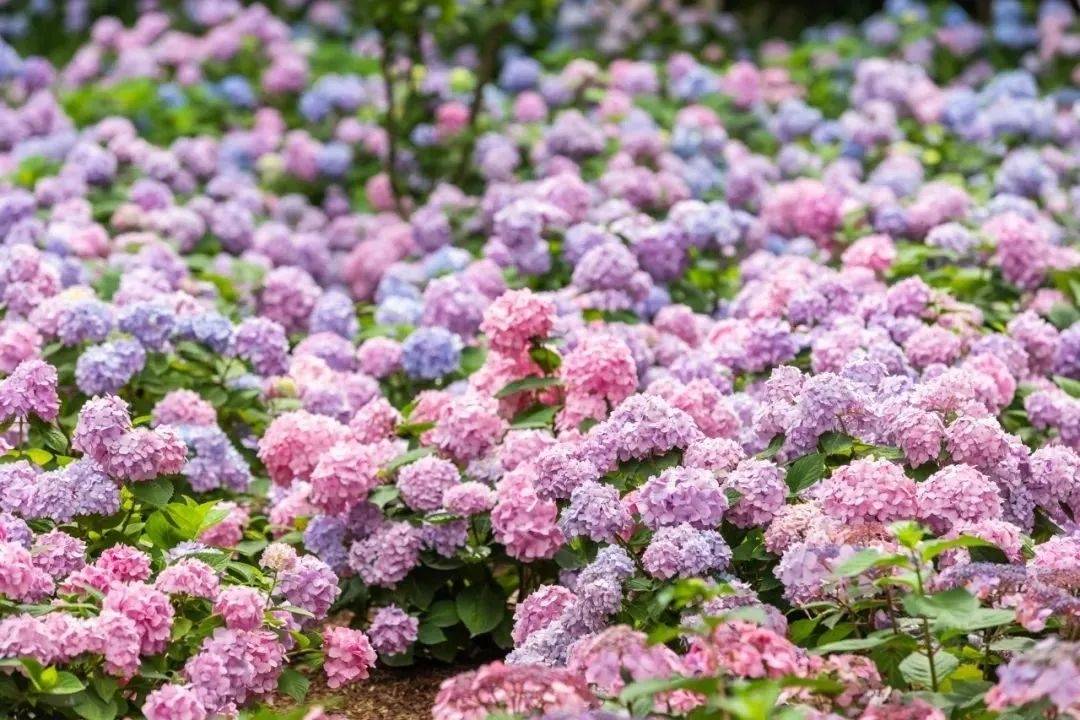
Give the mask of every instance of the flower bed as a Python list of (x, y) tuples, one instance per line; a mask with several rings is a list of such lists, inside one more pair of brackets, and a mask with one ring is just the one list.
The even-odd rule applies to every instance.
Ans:
[(955, 10), (894, 3), (862, 24), (811, 29), (797, 42), (749, 40), (737, 18), (700, 7), (635, 8), (605, 2), (371, 3), (364, 15), (337, 1), (271, 10), (216, 0), (120, 20), (66, 11), (79, 47), (29, 56), (51, 9), (0, 10), (0, 92), (0, 657), (0, 699), (15, 717), (192, 719), (303, 713), (313, 681), (346, 695), (375, 668), (442, 662), (475, 668), (442, 683), (434, 719), (691, 717), (895, 720), (1062, 717), (1080, 713), (1080, 248), (1078, 23), (1069, 5), (1048, 1), (1030, 18), (1018, 3), (999, 2), (985, 27)]

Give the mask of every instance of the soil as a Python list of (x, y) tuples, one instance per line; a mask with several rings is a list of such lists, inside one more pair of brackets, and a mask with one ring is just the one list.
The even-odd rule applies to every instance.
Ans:
[(328, 689), (321, 679), (313, 681), (306, 703), (314, 705), (325, 702), (327, 713), (344, 716), (350, 720), (429, 720), (434, 699), (442, 681), (452, 676), (470, 670), (470, 666), (433, 664), (399, 668), (376, 668), (368, 679), (337, 690)]

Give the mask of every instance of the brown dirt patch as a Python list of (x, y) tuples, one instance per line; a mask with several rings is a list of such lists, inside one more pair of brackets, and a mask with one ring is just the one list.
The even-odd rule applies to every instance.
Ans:
[[(452, 676), (470, 670), (471, 666), (424, 665), (401, 668), (376, 668), (367, 680), (336, 690), (327, 689), (322, 679), (314, 679), (306, 703), (311, 704), (325, 703), (328, 712), (345, 716), (350, 720), (429, 720), (434, 699), (442, 681)], [(289, 704), (286, 700), (281, 705)]]

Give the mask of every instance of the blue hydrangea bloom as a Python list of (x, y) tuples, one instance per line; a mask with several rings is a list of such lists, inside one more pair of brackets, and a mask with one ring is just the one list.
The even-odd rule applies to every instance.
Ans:
[(426, 327), (415, 330), (403, 343), (403, 351), (402, 362), (407, 375), (412, 378), (428, 380), (433, 380), (444, 376), (457, 370), (460, 366), (462, 342), (458, 336), (441, 327)]

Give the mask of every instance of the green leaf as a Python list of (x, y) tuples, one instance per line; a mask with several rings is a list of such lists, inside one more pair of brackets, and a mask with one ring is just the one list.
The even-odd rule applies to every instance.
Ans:
[(458, 614), (454, 602), (450, 600), (440, 600), (431, 605), (426, 614), (425, 622), (429, 623), (439, 628), (453, 626), (459, 622)]
[(457, 614), (470, 633), (474, 637), (490, 631), (499, 625), (505, 613), (505, 599), (500, 591), (486, 583), (470, 586), (457, 596), (456, 603)]
[(561, 385), (561, 381), (558, 377), (550, 376), (539, 377), (533, 376), (511, 382), (495, 393), (495, 398), (499, 399), (511, 396), (518, 393), (546, 388)]
[(59, 429), (51, 426), (43, 429), (44, 441), (46, 446), (58, 454), (63, 454), (67, 452), (69, 444), (67, 436)]
[(781, 434), (774, 437), (766, 448), (757, 454), (757, 457), (761, 459), (769, 459), (775, 456), (783, 445), (785, 441), (785, 436)]
[(709, 693), (716, 688), (721, 679), (710, 677), (680, 677), (650, 679), (629, 683), (619, 695), (619, 700), (623, 703), (629, 704), (641, 698), (647, 698), (651, 701), (657, 694), (678, 690), (688, 690), (700, 693)]
[(1054, 376), (1054, 382), (1063, 390), (1072, 397), (1076, 398), (1080, 398), (1080, 381), (1075, 380), (1062, 376)]
[(462, 351), (461, 358), (461, 371), (467, 375), (471, 374), (480, 368), (484, 363), (487, 354), (485, 348), (474, 346), (469, 346)]
[(792, 463), (787, 472), (786, 481), (792, 496), (797, 495), (823, 478), (826, 470), (824, 456), (820, 453), (812, 453), (799, 458)]
[(23, 451), (23, 455), (36, 465), (43, 466), (53, 459), (53, 454), (43, 449), (37, 448), (30, 448)]
[(847, 652), (871, 649), (882, 645), (889, 642), (894, 637), (890, 634), (866, 638), (858, 638), (843, 640), (813, 648), (811, 652), (815, 654), (823, 654), (837, 652)]
[(902, 556), (891, 554), (884, 554), (873, 548), (859, 551), (847, 558), (836, 566), (832, 574), (837, 577), (853, 577), (859, 575), (873, 568), (901, 565), (906, 561)]
[(832, 432), (822, 435), (819, 441), (819, 446), (826, 456), (850, 456), (854, 450), (854, 442), (852, 438), (841, 433)]
[[(55, 695), (67, 695), (80, 692), (85, 689), (85, 685), (73, 674), (69, 672), (63, 671), (56, 674), (55, 682), (51, 683), (47, 690), (48, 694)], [(46, 669), (51, 670), (52, 668)]]
[(404, 423), (396, 427), (395, 432), (398, 437), (418, 437), (431, 428), (435, 427), (435, 422), (425, 422), (421, 423)]
[(952, 630), (967, 632), (1009, 624), (1015, 619), (1015, 611), (1010, 609), (988, 609), (979, 607), (979, 601), (965, 589), (958, 588), (928, 596), (918, 595), (905, 596), (902, 601), (906, 611), (914, 616), (932, 618), (935, 631)]
[(391, 502), (399, 497), (400, 493), (399, 489), (394, 485), (380, 485), (372, 490), (368, 498), (370, 502), (381, 509)]
[(514, 418), (511, 424), (511, 429), (542, 429), (550, 427), (560, 406), (546, 406), (540, 405), (528, 409)]
[[(911, 685), (932, 689), (934, 677), (931, 673), (931, 666), (926, 654), (916, 650), (899, 663), (899, 669), (902, 675)], [(956, 656), (944, 650), (937, 650), (933, 656), (936, 679), (939, 684), (958, 668), (960, 663)]]
[(383, 468), (386, 472), (390, 473), (405, 465), (409, 464), (423, 457), (430, 455), (434, 452), (431, 448), (425, 447), (420, 447), (402, 454), (389, 461)]
[(429, 622), (425, 622), (419, 626), (417, 638), (418, 642), (425, 645), (435, 645), (446, 641), (447, 637), (441, 628)]
[(529, 355), (545, 373), (554, 373), (561, 366), (562, 360), (559, 354), (551, 348), (542, 345), (538, 345), (529, 350)]
[(960, 537), (949, 539), (937, 539), (927, 541), (919, 545), (920, 553), (923, 559), (928, 561), (936, 557), (947, 550), (959, 548), (993, 547), (993, 544), (974, 536), (961, 535)]
[(158, 508), (166, 506), (173, 496), (174, 489), (172, 481), (164, 477), (160, 477), (146, 482), (131, 483), (127, 485), (136, 499), (145, 504)]
[(304, 675), (292, 668), (286, 668), (281, 674), (278, 679), (277, 687), (278, 691), (284, 693), (298, 703), (302, 703), (307, 695), (310, 685), (310, 680)]
[(73, 709), (78, 715), (86, 720), (112, 720), (118, 716), (118, 708), (117, 703), (110, 698), (106, 699), (101, 698), (96, 695), (88, 693), (85, 698), (74, 705)]
[(99, 697), (107, 701), (111, 699), (118, 688), (118, 683), (116, 679), (106, 675), (95, 675), (91, 681), (92, 686)]

